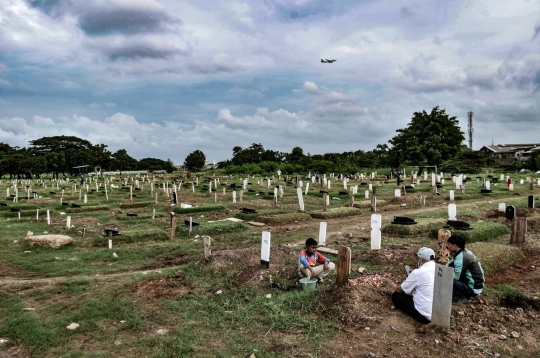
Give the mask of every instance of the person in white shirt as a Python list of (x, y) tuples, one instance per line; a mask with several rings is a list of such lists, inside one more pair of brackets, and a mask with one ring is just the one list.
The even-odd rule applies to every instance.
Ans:
[(392, 296), (392, 300), (396, 308), (409, 315), (420, 323), (427, 324), (431, 322), (435, 269), (435, 253), (431, 248), (423, 247), (415, 254), (418, 259), (418, 268), (412, 271), (407, 278), (402, 284), (397, 286)]

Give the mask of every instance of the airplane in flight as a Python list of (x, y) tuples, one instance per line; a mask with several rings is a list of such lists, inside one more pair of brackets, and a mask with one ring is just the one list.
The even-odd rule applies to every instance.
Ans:
[(332, 63), (336, 61), (335, 59), (330, 60), (326, 59), (321, 59), (321, 63)]

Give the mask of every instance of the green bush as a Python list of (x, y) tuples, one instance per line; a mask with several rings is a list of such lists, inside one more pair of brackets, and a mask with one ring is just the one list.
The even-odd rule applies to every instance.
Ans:
[(400, 225), (388, 224), (384, 226), (381, 231), (382, 233), (400, 235), (414, 235), (425, 234), (429, 233), (433, 229), (440, 229), (445, 224), (445, 220), (439, 219), (418, 218), (414, 220), (418, 223), (414, 225)]
[(496, 272), (507, 268), (525, 259), (525, 256), (519, 248), (513, 246), (503, 245), (481, 242), (477, 242), (465, 246), (477, 256), (483, 268), (486, 275), (490, 275)]
[(199, 207), (184, 208), (176, 207), (173, 211), (174, 213), (179, 214), (185, 214), (194, 213), (205, 212), (222, 211), (226, 209), (223, 205), (215, 204), (210, 204), (212, 205), (198, 206)]
[(326, 219), (339, 218), (357, 215), (359, 215), (363, 212), (357, 208), (353, 207), (354, 208), (346, 207), (339, 207), (337, 208), (332, 208), (325, 212), (321, 211), (315, 211), (308, 214), (313, 218), (320, 219)]
[[(466, 231), (450, 229), (451, 232), (463, 236), (466, 240), (467, 244), (475, 242), (484, 241), (488, 241), (503, 235), (511, 233), (510, 231), (505, 225), (497, 223), (487, 222), (477, 222), (475, 223), (471, 223), (472, 230), (466, 230)], [(430, 231), (430, 237), (436, 239), (438, 236), (438, 230), (443, 228), (442, 226), (439, 228), (435, 228)]]
[(265, 223), (269, 225), (279, 225), (295, 223), (297, 221), (302, 221), (311, 220), (311, 216), (305, 213), (286, 213), (288, 214), (271, 215), (259, 216), (257, 220), (261, 222)]

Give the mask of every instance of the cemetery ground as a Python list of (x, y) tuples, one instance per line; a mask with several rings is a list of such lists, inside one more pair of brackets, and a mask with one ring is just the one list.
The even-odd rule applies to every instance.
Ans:
[[(448, 175), (435, 196), (429, 179), (395, 198), (396, 182), (351, 180), (347, 183), (331, 178), (331, 189), (304, 179), (302, 187), (304, 212), (300, 212), (295, 182), (278, 181), (270, 185), (262, 177), (250, 178), (240, 197), (245, 176), (230, 178), (209, 175), (190, 180), (176, 176), (156, 177), (108, 177), (90, 180), (80, 192), (79, 181), (17, 181), (18, 203), (13, 202), (14, 182), (2, 177), (0, 192), (7, 196), (0, 208), (0, 357), (307, 357), (413, 357), (443, 355), (447, 357), (540, 357), (540, 209), (528, 209), (528, 195), (540, 195), (539, 185), (519, 184), (526, 176), (514, 176), (514, 191), (509, 191), (505, 182), (491, 183), (492, 193), (480, 194), (483, 179), (467, 181), (462, 195)], [(470, 303), (453, 305), (450, 330), (421, 325), (392, 307), (390, 293), (406, 276), (403, 265), (416, 265), (415, 252), (424, 245), (437, 250), (437, 231), (445, 226), (450, 202), (457, 205), (457, 219), (469, 222), (474, 229), (464, 232), (485, 269), (487, 281), (484, 293)], [(319, 238), (319, 222), (327, 222), (326, 248), (336, 250), (343, 245), (352, 249), (352, 267), (347, 286), (338, 289), (334, 283), (337, 276), (331, 275), (313, 292), (301, 292), (296, 271), (298, 255), (307, 237)], [(525, 245), (509, 246), (510, 222), (498, 208), (499, 203), (516, 206), (517, 216), (527, 218), (528, 225)], [(383, 217), (381, 250), (371, 250), (370, 237), (372, 191), (365, 197), (370, 183), (376, 188), (377, 212)], [(73, 242), (57, 249), (30, 245), (25, 239), (29, 231), (36, 235), (58, 234), (73, 237)], [(261, 267), (261, 232), (271, 232), (270, 268)], [(410, 226), (391, 225), (394, 216), (408, 216), (418, 223)], [(117, 229), (122, 235), (112, 237), (112, 250), (103, 228)], [(211, 256), (205, 257), (203, 236), (211, 236)], [(323, 190), (328, 192), (329, 206), (323, 212)], [(274, 185), (283, 185), (283, 195), (279, 191), (275, 206)], [(352, 204), (348, 191), (355, 186), (359, 186)], [(173, 185), (177, 185), (178, 205), (173, 205)], [(182, 224), (191, 217), (196, 226), (190, 229)], [(174, 235), (171, 235), (171, 212), (175, 213)], [(232, 183), (236, 184), (236, 204), (232, 198)], [(255, 209), (257, 213), (242, 213), (241, 208)], [(454, 201), (449, 201), (449, 190), (454, 189)], [(335, 263), (335, 254), (323, 252)], [(180, 203), (190, 204), (192, 208), (180, 208)], [(66, 329), (74, 322), (78, 328)]]

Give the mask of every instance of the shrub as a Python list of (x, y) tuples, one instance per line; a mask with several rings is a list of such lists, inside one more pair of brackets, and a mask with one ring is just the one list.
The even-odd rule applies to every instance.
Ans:
[(359, 215), (363, 212), (357, 208), (353, 207), (354, 208), (346, 207), (339, 207), (337, 208), (332, 208), (325, 212), (321, 211), (317, 211), (309, 213), (312, 218), (321, 219), (328, 219), (345, 217)]

